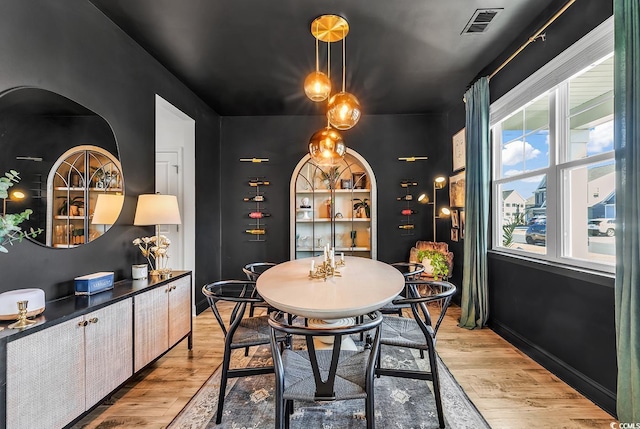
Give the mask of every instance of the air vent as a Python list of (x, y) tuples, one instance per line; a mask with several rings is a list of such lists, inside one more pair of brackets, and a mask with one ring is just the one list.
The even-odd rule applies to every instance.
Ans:
[(477, 9), (474, 13), (461, 33), (462, 34), (477, 34), (486, 32), (490, 24), (494, 19), (503, 9), (501, 7), (496, 9)]

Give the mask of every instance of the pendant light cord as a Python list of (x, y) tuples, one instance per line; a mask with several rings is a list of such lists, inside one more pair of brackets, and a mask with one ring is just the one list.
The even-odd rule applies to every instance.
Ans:
[(342, 67), (343, 71), (342, 76), (342, 92), (345, 92), (345, 86), (346, 66), (346, 50), (345, 46), (346, 42), (346, 37), (344, 33), (345, 31), (344, 27), (343, 25), (342, 31), (343, 35), (342, 39), (343, 43), (342, 56)]

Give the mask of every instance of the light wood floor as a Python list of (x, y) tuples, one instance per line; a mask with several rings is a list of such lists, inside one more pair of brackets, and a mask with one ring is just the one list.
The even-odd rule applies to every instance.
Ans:
[[(438, 353), (473, 402), (493, 428), (523, 429), (542, 428), (609, 428), (613, 418), (490, 330), (486, 329), (472, 331), (456, 327), (461, 312), (459, 307), (450, 307), (438, 334)], [(112, 398), (78, 423), (75, 427), (107, 429), (118, 428), (165, 428), (195, 394), (222, 361), (222, 335), (211, 312), (207, 310), (194, 319), (194, 348), (190, 353), (184, 341), (114, 394)]]

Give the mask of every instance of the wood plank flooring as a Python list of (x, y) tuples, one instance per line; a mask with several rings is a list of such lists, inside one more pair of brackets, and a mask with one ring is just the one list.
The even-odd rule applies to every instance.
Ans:
[[(438, 333), (438, 352), (466, 393), (494, 429), (571, 428), (609, 428), (614, 418), (540, 366), (489, 329), (471, 331), (456, 327), (461, 312), (459, 307), (451, 306)], [(207, 310), (194, 319), (194, 349), (188, 352), (185, 340), (115, 393), (111, 398), (73, 427), (90, 429), (135, 428), (155, 429), (165, 428), (195, 394), (221, 362), (223, 345), (221, 332), (211, 312)]]

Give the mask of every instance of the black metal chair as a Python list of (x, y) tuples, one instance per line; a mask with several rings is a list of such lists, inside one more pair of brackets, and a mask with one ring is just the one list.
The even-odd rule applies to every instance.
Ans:
[[(268, 322), (268, 316), (244, 317), (247, 304), (264, 302), (258, 294), (255, 288), (255, 282), (236, 280), (227, 280), (211, 283), (203, 286), (202, 290), (224, 334), (225, 340), (220, 387), (216, 419), (217, 424), (221, 424), (227, 382), (229, 378), (243, 377), (274, 372), (274, 366), (243, 368), (230, 368), (231, 354), (234, 349), (245, 348), (258, 345), (269, 344), (271, 340), (270, 328)], [(234, 306), (229, 318), (228, 325), (224, 320), (217, 305), (221, 302), (231, 302)], [(278, 335), (274, 341), (278, 342), (286, 340), (285, 335)]]
[[(379, 350), (380, 327), (382, 320), (381, 312), (374, 312), (364, 317), (362, 322), (351, 326), (326, 329), (294, 325), (287, 321), (284, 312), (273, 312), (269, 320), (272, 329), (271, 344), (276, 376), (275, 401), (276, 410), (275, 417), (275, 428), (289, 427), (289, 417), (293, 410), (293, 401), (303, 401), (307, 402), (358, 399), (365, 399), (365, 410), (368, 429), (375, 428), (374, 401), (374, 377), (376, 357)], [(357, 334), (369, 330), (373, 339), (369, 338), (363, 349), (353, 350), (342, 350), (342, 336)], [(280, 354), (278, 344), (278, 334), (305, 337), (307, 349), (294, 351), (291, 347), (285, 347)], [(333, 336), (333, 344), (324, 349), (314, 346), (314, 337)]]
[[(381, 367), (381, 352), (377, 355), (376, 376), (382, 375), (432, 381), (440, 428), (445, 427), (441, 398), (438, 372), (436, 346), (436, 334), (456, 289), (455, 285), (444, 281), (435, 281), (413, 280), (408, 283), (410, 297), (393, 300), (395, 304), (410, 305), (413, 317), (387, 317), (382, 321), (380, 345), (410, 348), (420, 350), (421, 354), (427, 350), (429, 362), (429, 371), (425, 371), (401, 369), (389, 369)], [(428, 302), (442, 301), (441, 313), (434, 325), (427, 307)]]
[[(251, 281), (256, 282), (258, 278), (262, 273), (276, 265), (275, 263), (267, 262), (256, 262), (247, 264), (243, 267), (243, 271), (247, 277), (248, 280)], [(255, 308), (258, 307), (266, 308), (268, 314), (275, 309), (267, 304), (267, 303), (263, 301), (259, 303), (250, 303), (249, 317), (253, 317)]]
[[(405, 289), (402, 293), (398, 295), (396, 299), (400, 299), (408, 297), (409, 281), (418, 280), (421, 274), (424, 272), (425, 268), (422, 264), (409, 262), (398, 262), (390, 264), (391, 265), (399, 270), (403, 275), (405, 279)], [(403, 309), (411, 307), (407, 304), (396, 304), (392, 301), (380, 309), (381, 313), (386, 314), (397, 314), (398, 316), (402, 316)]]

